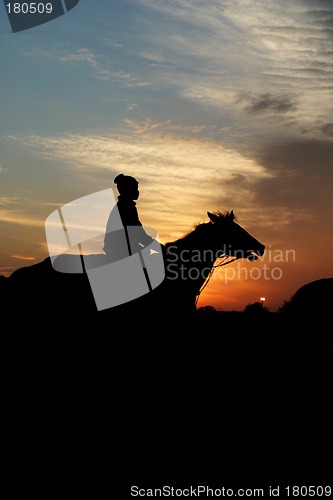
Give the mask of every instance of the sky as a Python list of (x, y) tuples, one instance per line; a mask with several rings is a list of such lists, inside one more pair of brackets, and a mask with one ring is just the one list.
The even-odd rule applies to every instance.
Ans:
[(220, 310), (241, 310), (265, 296), (265, 307), (275, 312), (302, 284), (324, 277), (332, 277), (333, 99), (333, 1), (327, 0), (80, 0), (75, 8), (50, 22), (16, 33), (12, 33), (3, 1), (0, 5), (0, 60), (2, 65), (0, 107), (0, 275), (9, 276), (15, 269), (40, 262), (49, 255), (45, 234), (45, 220), (56, 208), (78, 198), (115, 186), (112, 179), (119, 173), (136, 176), (140, 183), (140, 196), (137, 205), (142, 224), (156, 228), (161, 243), (172, 241), (188, 232), (198, 222), (208, 222), (207, 212), (233, 210), (239, 224), (267, 247), (265, 255), (255, 262), (241, 260), (217, 270), (199, 298), (198, 306), (211, 305)]

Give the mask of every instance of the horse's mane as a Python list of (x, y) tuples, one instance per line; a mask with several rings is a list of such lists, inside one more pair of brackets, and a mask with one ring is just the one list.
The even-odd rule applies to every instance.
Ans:
[[(166, 247), (170, 245), (178, 245), (186, 241), (190, 237), (194, 237), (201, 233), (200, 232), (213, 224), (212, 220), (207, 223), (203, 222), (196, 223), (192, 226), (192, 230), (188, 231), (185, 235), (172, 242), (169, 242), (165, 244)], [(233, 211), (227, 211), (223, 212), (219, 211), (211, 212), (215, 218), (217, 223), (221, 221), (236, 221), (236, 217), (234, 216)]]

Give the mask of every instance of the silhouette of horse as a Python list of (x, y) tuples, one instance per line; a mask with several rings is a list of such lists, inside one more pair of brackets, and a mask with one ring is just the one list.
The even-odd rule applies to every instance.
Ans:
[[(173, 311), (175, 317), (189, 314), (196, 310), (196, 302), (201, 289), (210, 277), (216, 261), (220, 258), (228, 258), (254, 260), (264, 253), (265, 246), (252, 236), (236, 222), (233, 211), (224, 213), (218, 212), (207, 212), (210, 222), (197, 224), (190, 232), (175, 241), (166, 243), (163, 247), (165, 270), (165, 277), (162, 283), (149, 293), (122, 305), (101, 311), (97, 311), (87, 275), (56, 272), (53, 268), (49, 257), (37, 264), (17, 269), (6, 281), (6, 306), (12, 310), (14, 316), (24, 309), (24, 322), (29, 317), (34, 321), (42, 314), (50, 314), (49, 318), (51, 322), (59, 320), (65, 315), (68, 321), (71, 317), (76, 321), (85, 322), (89, 316), (106, 322), (118, 318), (124, 324), (129, 320), (137, 321), (138, 315), (143, 318), (153, 316), (161, 318), (161, 314), (168, 317)], [(63, 255), (63, 259), (80, 261), (80, 255)]]
[[(196, 302), (199, 294), (217, 265), (226, 263), (228, 259), (242, 258), (252, 260), (263, 254), (265, 247), (236, 222), (234, 212), (208, 212), (209, 222), (198, 224), (184, 236), (162, 246), (165, 269), (165, 277), (161, 284), (149, 293), (122, 305), (98, 311), (87, 274), (62, 273), (55, 270), (49, 257), (36, 264), (18, 269), (8, 278), (0, 280), (0, 302), (11, 322), (13, 334), (8, 339), (9, 345), (6, 352), (12, 352), (7, 372), (13, 371), (32, 356), (48, 356), (57, 368), (64, 355), (83, 353), (89, 357), (91, 352), (110, 353), (110, 363), (120, 363), (114, 358), (116, 352), (123, 352), (127, 358), (134, 351), (136, 362), (143, 343), (152, 354), (157, 386), (167, 388), (178, 378), (181, 371), (183, 346), (182, 335), (186, 330), (191, 315), (196, 309)], [(63, 255), (62, 260), (70, 266), (81, 261), (81, 255)], [(105, 255), (100, 254), (97, 258), (105, 259)], [(58, 381), (64, 377), (56, 375)]]
[(333, 338), (331, 330), (332, 314), (331, 310), (333, 291), (333, 278), (322, 278), (303, 285), (295, 292), (287, 306), (285, 313), (285, 340), (290, 356), (290, 371), (293, 381), (300, 390), (309, 391), (327, 390), (333, 386), (332, 357)]
[[(200, 292), (207, 283), (212, 273), (217, 266), (230, 262), (229, 258), (255, 260), (264, 253), (265, 246), (252, 236), (236, 222), (235, 214), (231, 211), (226, 213), (217, 212), (213, 213), (207, 212), (210, 222), (196, 225), (194, 229), (179, 239), (165, 245), (166, 253), (165, 259), (166, 279), (164, 284), (176, 309), (184, 309), (190, 312), (194, 310)], [(217, 259), (221, 259), (220, 263), (215, 265)]]

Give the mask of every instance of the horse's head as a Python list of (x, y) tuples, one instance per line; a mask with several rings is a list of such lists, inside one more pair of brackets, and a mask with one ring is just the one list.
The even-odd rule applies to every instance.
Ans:
[(218, 212), (206, 212), (211, 222), (208, 222), (214, 243), (219, 251), (225, 255), (232, 256), (239, 258), (246, 258), (249, 260), (255, 260), (264, 253), (265, 246), (257, 240), (236, 222), (236, 219), (233, 211), (224, 213)]

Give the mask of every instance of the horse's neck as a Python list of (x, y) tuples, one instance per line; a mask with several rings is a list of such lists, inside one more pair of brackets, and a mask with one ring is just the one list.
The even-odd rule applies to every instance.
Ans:
[(205, 282), (216, 260), (218, 252), (217, 247), (211, 242), (209, 237), (205, 238), (206, 235), (201, 235), (202, 239), (197, 241), (195, 238), (188, 238), (180, 242), (170, 243), (167, 247), (168, 256), (167, 263), (167, 276), (171, 279), (177, 280), (181, 287), (192, 291), (192, 293), (197, 294), (202, 286)]

